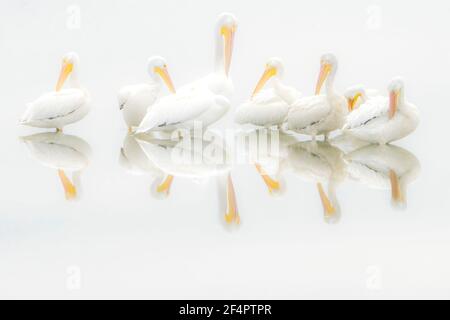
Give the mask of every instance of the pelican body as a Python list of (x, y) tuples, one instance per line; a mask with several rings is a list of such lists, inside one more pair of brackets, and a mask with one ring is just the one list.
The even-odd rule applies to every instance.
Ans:
[(222, 14), (219, 18), (215, 31), (216, 43), (216, 62), (214, 72), (190, 84), (184, 86), (179, 89), (176, 94), (163, 98), (149, 110), (138, 128), (137, 133), (143, 133), (153, 131), (172, 131), (179, 128), (189, 129), (193, 129), (196, 123), (199, 123), (204, 129), (218, 121), (227, 113), (231, 106), (229, 100), (232, 96), (234, 92), (233, 84), (229, 76), (234, 43), (234, 38), (237, 27), (237, 20), (232, 14)]
[[(27, 110), (19, 123), (28, 126), (42, 128), (55, 128), (60, 131), (66, 126), (77, 122), (84, 118), (89, 113), (90, 107), (90, 96), (88, 92), (80, 86), (78, 81), (79, 63), (79, 56), (75, 53), (69, 53), (64, 57), (60, 76), (54, 92), (47, 93), (28, 105)], [(67, 85), (65, 89), (63, 88), (67, 81)]]
[(354, 99), (361, 99), (363, 100), (359, 108), (350, 113), (344, 127), (345, 132), (359, 139), (367, 141), (371, 143), (385, 144), (402, 139), (415, 131), (419, 125), (420, 117), (418, 108), (405, 100), (404, 87), (404, 82), (398, 78), (393, 80), (389, 86), (389, 97), (379, 96), (366, 98), (363, 90), (356, 95)]

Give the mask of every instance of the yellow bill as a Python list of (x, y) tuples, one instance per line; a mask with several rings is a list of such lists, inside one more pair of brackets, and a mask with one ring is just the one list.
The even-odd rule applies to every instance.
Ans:
[(227, 214), (226, 212), (225, 219), (226, 223), (230, 225), (234, 223), (238, 225), (240, 224), (240, 218), (237, 207), (236, 196), (234, 187), (231, 175), (228, 176), (227, 187)]
[(224, 38), (224, 43), (225, 69), (226, 75), (228, 76), (230, 71), (232, 58), (234, 47), (234, 43), (236, 28), (234, 27), (228, 27), (224, 26), (221, 31), (221, 33)]
[(321, 90), (331, 71), (332, 67), (330, 64), (324, 63), (323, 65), (322, 63), (321, 69), (318, 80), (316, 85), (316, 89), (315, 94), (318, 95), (320, 94)]
[(326, 216), (329, 217), (333, 216), (336, 212), (336, 210), (328, 197), (325, 192), (321, 183), (317, 184), (318, 188), (322, 203), (324, 210)]
[(158, 192), (156, 193), (164, 193), (169, 194), (174, 178), (174, 177), (170, 175), (166, 177), (166, 178), (161, 185), (158, 186), (156, 191)]
[(155, 67), (155, 73), (157, 73), (163, 80), (170, 92), (174, 94), (176, 93), (176, 90), (167, 68)]
[(269, 80), (277, 74), (277, 70), (273, 67), (267, 67), (261, 78), (258, 83), (252, 95), (252, 97), (253, 97), (259, 93), (264, 87)]
[(352, 98), (348, 98), (348, 108), (349, 112), (350, 112), (354, 111), (355, 107), (359, 100), (359, 99), (363, 96), (359, 93)]
[(58, 174), (62, 184), (65, 191), (65, 194), (66, 200), (75, 200), (77, 196), (77, 192), (76, 188), (67, 176), (63, 170), (58, 170)]
[(69, 76), (73, 71), (73, 63), (71, 63), (67, 61), (63, 61), (63, 62), (59, 78), (56, 86), (56, 90), (57, 92), (61, 90)]
[(268, 187), (269, 193), (274, 194), (272, 193), (276, 192), (280, 190), (280, 183), (277, 181), (273, 179), (267, 174), (264, 171), (261, 166), (262, 165), (257, 164), (255, 165), (258, 172), (260, 174), (266, 185)]

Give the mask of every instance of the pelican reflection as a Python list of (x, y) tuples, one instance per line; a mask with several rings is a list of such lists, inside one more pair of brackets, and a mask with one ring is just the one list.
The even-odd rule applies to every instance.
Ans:
[(351, 179), (373, 189), (386, 190), (390, 190), (392, 205), (396, 208), (403, 209), (407, 207), (407, 186), (418, 178), (421, 170), (421, 166), (419, 160), (410, 152), (397, 146), (389, 145), (371, 145), (349, 153), (346, 157), (348, 164), (347, 170), (350, 178)]
[[(79, 137), (68, 135), (59, 132), (57, 133), (42, 133), (20, 138), (26, 146), (31, 157), (43, 166), (48, 167), (56, 171), (63, 187), (65, 194), (66, 200), (74, 200), (79, 198), (81, 189), (80, 176), (83, 171), (89, 166), (91, 151), (89, 144)], [(71, 178), (67, 175), (71, 173)]]
[[(147, 155), (135, 135), (130, 133), (125, 138), (120, 153), (119, 162), (124, 169), (130, 174), (140, 176), (149, 176), (153, 178), (153, 182), (151, 188), (151, 193), (154, 197), (159, 199), (166, 198), (170, 195), (170, 192), (173, 181), (173, 176), (167, 174), (160, 169)], [(160, 141), (160, 148), (164, 147), (164, 141)]]
[(239, 225), (240, 221), (236, 198), (236, 194), (231, 173), (232, 167), (230, 163), (225, 142), (220, 136), (208, 131), (200, 137), (192, 136), (188, 133), (185, 135), (175, 136), (178, 138), (171, 140), (160, 140), (151, 135), (139, 134), (136, 136), (136, 140), (148, 160), (146, 160), (166, 176), (165, 180), (160, 184), (156, 185), (156, 193), (164, 192), (172, 184), (175, 179), (187, 179), (194, 182), (204, 183), (214, 178), (217, 182), (220, 195), (220, 209), (221, 215), (225, 213), (224, 220), (228, 225), (236, 224)]
[(288, 169), (289, 165), (288, 157), (289, 155), (289, 146), (298, 143), (298, 140), (293, 136), (279, 130), (265, 129), (256, 129), (246, 132), (239, 132), (236, 136), (240, 143), (239, 145), (245, 147), (246, 157), (245, 161), (254, 165), (258, 174), (261, 176), (263, 182), (266, 186), (270, 195), (283, 195), (286, 189), (286, 184), (283, 177), (283, 173)]
[[(317, 142), (311, 141), (298, 143), (289, 147), (289, 152), (290, 170), (305, 181), (315, 183), (317, 188), (324, 211), (325, 220), (329, 223), (335, 223), (339, 222), (341, 214), (340, 206), (336, 194), (336, 189), (338, 185), (344, 181), (346, 176), (344, 156), (340, 149), (333, 147), (327, 142)], [(323, 185), (328, 185), (327, 190)]]

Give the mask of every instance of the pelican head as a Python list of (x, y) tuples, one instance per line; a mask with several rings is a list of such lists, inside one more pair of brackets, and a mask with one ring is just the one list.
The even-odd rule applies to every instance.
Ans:
[(257, 85), (253, 94), (253, 97), (259, 93), (264, 87), (267, 82), (272, 78), (275, 77), (279, 77), (279, 78), (283, 77), (284, 73), (284, 65), (281, 59), (277, 58), (272, 58), (267, 62), (265, 70), (262, 76)]
[(56, 90), (57, 92), (61, 90), (64, 85), (66, 81), (73, 73), (77, 68), (79, 63), (79, 57), (77, 53), (71, 52), (70, 52), (63, 57), (62, 66), (59, 78), (56, 86)]
[(363, 102), (367, 100), (367, 96), (366, 91), (362, 85), (356, 85), (358, 86), (349, 87), (351, 88), (347, 89), (344, 95), (347, 100), (348, 104), (348, 108), (349, 112), (351, 112), (356, 109), (359, 104), (358, 105), (359, 100)]
[(148, 63), (148, 70), (150, 74), (151, 77), (157, 81), (159, 80), (158, 76), (163, 80), (170, 92), (174, 93), (176, 92), (175, 87), (168, 71), (167, 63), (165, 59), (161, 57), (157, 56), (149, 58)]
[(391, 82), (388, 88), (390, 100), (389, 118), (391, 119), (396, 115), (398, 108), (403, 101), (402, 102), (404, 91), (404, 83), (403, 79), (399, 78), (394, 78)]
[(235, 34), (237, 30), (238, 22), (236, 18), (233, 14), (229, 13), (224, 13), (219, 16), (217, 23), (218, 36), (223, 40), (223, 52), (224, 56), (223, 61), (224, 66), (226, 75), (228, 76), (230, 69), (234, 46), (234, 42)]
[(322, 56), (321, 61), (321, 68), (319, 76), (316, 87), (316, 95), (319, 95), (324, 84), (327, 81), (334, 76), (337, 70), (338, 66), (338, 61), (336, 57), (332, 54), (327, 54)]

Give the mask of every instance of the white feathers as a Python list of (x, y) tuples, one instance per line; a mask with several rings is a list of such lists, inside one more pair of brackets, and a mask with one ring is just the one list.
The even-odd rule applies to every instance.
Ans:
[(370, 98), (356, 110), (350, 114), (344, 127), (344, 132), (356, 138), (373, 143), (384, 144), (399, 140), (409, 135), (416, 130), (419, 124), (419, 112), (416, 106), (403, 101), (398, 107), (397, 111), (392, 119), (389, 115), (389, 98), (380, 96)]
[(289, 111), (289, 105), (276, 94), (274, 89), (263, 90), (250, 100), (239, 107), (236, 113), (235, 118), (236, 123), (244, 125), (245, 124), (250, 124), (263, 127), (280, 126), (285, 122)]
[(369, 99), (364, 103), (360, 107), (349, 114), (345, 125), (343, 130), (349, 130), (360, 127), (364, 125), (368, 125), (370, 121), (383, 116), (387, 117), (389, 109), (389, 100), (385, 97), (377, 96), (379, 97), (373, 97)]
[[(81, 120), (89, 113), (90, 105), (90, 94), (80, 86), (78, 80), (79, 59), (77, 53), (67, 53), (63, 59), (61, 73), (57, 85), (56, 91), (45, 94), (27, 106), (27, 109), (19, 124), (35, 127), (44, 128), (53, 128), (62, 129), (67, 125), (72, 124)], [(61, 89), (67, 81), (68, 85), (66, 89)]]
[(193, 89), (189, 90), (180, 91), (176, 94), (164, 97), (155, 105), (150, 109), (136, 132), (141, 133), (157, 130), (171, 130), (179, 128), (193, 129), (196, 122), (205, 128), (217, 121), (230, 109), (230, 103), (224, 96), (215, 95), (209, 91), (205, 90), (198, 90)]
[(124, 87), (119, 91), (118, 98), (120, 109), (122, 110), (124, 119), (127, 125), (132, 128), (140, 125), (146, 114), (148, 109), (156, 102), (160, 95), (161, 89), (161, 84), (152, 82), (147, 84), (143, 83), (144, 84), (129, 85)]
[(79, 137), (57, 133), (42, 133), (26, 137), (22, 137), (21, 140), (27, 145), (30, 156), (44, 166), (54, 169), (61, 169), (69, 171), (78, 171), (82, 170), (88, 166), (91, 153), (90, 146), (83, 140)]
[(342, 128), (345, 120), (346, 110), (346, 102), (344, 98), (337, 95), (330, 97), (323, 95), (308, 97), (298, 100), (291, 108), (288, 117), (288, 129), (301, 133), (314, 136), (322, 134), (327, 134), (331, 132)]
[(71, 124), (80, 120), (86, 116), (89, 110), (89, 97), (87, 93), (80, 89), (66, 89), (59, 92), (52, 92), (45, 94), (33, 102), (29, 104), (26, 112), (21, 121), (21, 124), (41, 128), (61, 128), (66, 125)]

